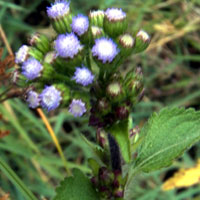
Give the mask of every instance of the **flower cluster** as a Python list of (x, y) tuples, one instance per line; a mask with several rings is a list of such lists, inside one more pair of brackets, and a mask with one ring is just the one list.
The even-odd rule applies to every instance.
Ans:
[[(36, 108), (41, 107), (49, 111), (54, 110), (59, 107), (68, 107), (68, 111), (76, 117), (80, 117), (90, 110), (90, 124), (96, 126), (106, 126), (116, 120), (119, 119), (127, 118), (131, 106), (136, 102), (137, 96), (142, 90), (142, 85), (140, 75), (133, 71), (130, 75), (123, 77), (116, 75), (122, 61), (132, 53), (137, 53), (143, 51), (149, 45), (149, 36), (145, 31), (140, 30), (133, 39), (132, 34), (127, 32), (127, 18), (126, 14), (122, 9), (114, 8), (108, 8), (106, 11), (100, 10), (91, 11), (88, 16), (81, 14), (73, 16), (70, 7), (70, 2), (65, 0), (57, 0), (47, 8), (47, 14), (57, 34), (53, 39), (37, 33), (31, 37), (29, 41), (29, 45), (22, 45), (16, 54), (15, 62), (21, 66), (19, 71), (21, 75), (17, 77), (16, 81), (20, 86), (32, 88), (27, 93), (27, 101), (30, 108)], [(96, 63), (96, 68), (93, 64)]]
[[(105, 132), (121, 121), (125, 122), (129, 118), (132, 107), (141, 99), (144, 93), (143, 86), (143, 75), (140, 68), (127, 70), (129, 71), (125, 73), (121, 73), (120, 67), (128, 56), (144, 51), (148, 46), (150, 42), (150, 37), (144, 30), (140, 30), (135, 34), (128, 32), (127, 14), (121, 9), (117, 8), (109, 8), (104, 11), (102, 10), (91, 11), (88, 16), (81, 14), (74, 15), (71, 13), (70, 4), (67, 0), (57, 0), (47, 8), (47, 14), (57, 35), (52, 38), (36, 33), (29, 40), (29, 45), (22, 45), (17, 52), (15, 61), (19, 66), (19, 70), (14, 74), (13, 78), (14, 84), (24, 88), (26, 92), (26, 100), (30, 108), (35, 109), (40, 107), (48, 111), (56, 110), (60, 107), (67, 108), (68, 112), (75, 117), (80, 117), (87, 114), (89, 115), (89, 125), (93, 126), (97, 128), (97, 141), (102, 148), (108, 149), (105, 145), (110, 144), (110, 153), (105, 153), (105, 156), (111, 155), (110, 167), (101, 166), (95, 171), (96, 175), (93, 180), (96, 190), (100, 192), (103, 198), (109, 199), (112, 197), (119, 199), (123, 198), (124, 192), (124, 181), (122, 177), (121, 159), (118, 145), (113, 136)], [(106, 158), (102, 160), (110, 160)], [(95, 164), (95, 167), (99, 164)]]

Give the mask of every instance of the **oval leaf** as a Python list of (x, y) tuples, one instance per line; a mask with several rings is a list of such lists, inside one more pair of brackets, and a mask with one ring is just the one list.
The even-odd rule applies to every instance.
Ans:
[(179, 157), (183, 152), (200, 139), (200, 112), (196, 112), (194, 109), (174, 108), (164, 108), (158, 114), (154, 113), (141, 132), (141, 137), (143, 137), (143, 140), (138, 151), (138, 157), (134, 165), (135, 171), (141, 171), (148, 172), (169, 166), (173, 161), (175, 159)]

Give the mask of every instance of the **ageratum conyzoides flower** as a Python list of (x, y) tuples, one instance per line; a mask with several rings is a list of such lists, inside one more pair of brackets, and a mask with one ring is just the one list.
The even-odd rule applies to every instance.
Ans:
[(80, 117), (87, 111), (86, 108), (85, 103), (80, 99), (73, 99), (69, 107), (69, 112), (76, 117)]
[(37, 60), (34, 58), (30, 58), (24, 62), (22, 66), (22, 73), (26, 78), (30, 80), (34, 80), (34, 79), (39, 77), (41, 74), (41, 72), (43, 68), (42, 64)]
[(47, 109), (49, 111), (56, 109), (58, 106), (59, 108), (60, 102), (62, 99), (61, 95), (61, 91), (60, 91), (53, 86), (46, 86), (45, 88), (40, 95), (41, 102), (41, 106), (45, 109)]
[(71, 79), (77, 81), (75, 82), (84, 86), (86, 86), (92, 83), (94, 79), (94, 76), (91, 71), (87, 68), (83, 66), (81, 69), (81, 67), (77, 67), (73, 77), (73, 78)]

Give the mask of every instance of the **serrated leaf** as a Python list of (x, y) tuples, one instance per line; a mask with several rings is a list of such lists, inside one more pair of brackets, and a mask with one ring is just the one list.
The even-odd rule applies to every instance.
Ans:
[(90, 180), (79, 170), (78, 169), (74, 169), (73, 172), (74, 177), (68, 177), (63, 180), (60, 185), (56, 190), (56, 197), (53, 199), (56, 200), (96, 200), (100, 200), (99, 196), (92, 184)]
[(195, 111), (194, 109), (174, 108), (164, 108), (158, 114), (154, 113), (143, 129), (141, 131), (141, 137), (143, 137), (143, 140), (138, 151), (138, 157), (135, 163), (134, 167), (134, 171), (141, 171), (148, 172), (169, 166), (173, 161), (175, 159), (180, 156), (183, 152), (200, 139), (200, 112)]
[(130, 161), (131, 156), (130, 149), (129, 131), (129, 124), (128, 126), (129, 121), (127, 120), (125, 120), (115, 124), (107, 130), (107, 132), (112, 134), (117, 142), (120, 148), (120, 153), (121, 151), (122, 156), (127, 163), (131, 162)]

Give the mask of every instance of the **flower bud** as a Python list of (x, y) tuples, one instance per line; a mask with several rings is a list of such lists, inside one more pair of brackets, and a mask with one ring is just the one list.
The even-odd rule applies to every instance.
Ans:
[(106, 133), (103, 129), (99, 128), (98, 127), (96, 135), (97, 139), (97, 143), (103, 148), (106, 149), (104, 148), (108, 147), (108, 143)]
[(56, 56), (56, 52), (55, 51), (51, 51), (47, 53), (44, 58), (44, 62), (49, 64), (53, 64), (55, 62)]
[(132, 103), (135, 103), (138, 99), (139, 95), (143, 89), (143, 75), (140, 67), (138, 67), (134, 72), (132, 71), (128, 72), (125, 78), (124, 84), (126, 89), (126, 93), (127, 95), (130, 99)]
[(43, 68), (41, 72), (41, 80), (44, 81), (52, 80), (53, 76), (55, 75), (55, 71), (53, 67), (51, 67), (53, 66), (47, 63), (43, 63)]
[(104, 24), (104, 29), (107, 34), (111, 37), (113, 37), (115, 38), (121, 34), (122, 34), (126, 31), (127, 27), (127, 20), (126, 13), (121, 10), (123, 9), (113, 8), (109, 8), (105, 11)]
[(19, 49), (15, 54), (15, 63), (17, 64), (21, 64), (22, 63), (27, 59), (28, 55), (29, 47), (26, 45), (22, 45)]
[(29, 42), (31, 46), (33, 46), (39, 50), (44, 54), (48, 52), (48, 50), (49, 52), (51, 48), (49, 38), (44, 35), (42, 35), (38, 33), (34, 34), (30, 39)]
[(135, 42), (133, 37), (129, 34), (122, 34), (124, 35), (120, 35), (118, 39), (119, 46), (121, 50), (120, 53), (120, 54), (123, 58), (127, 58), (133, 51), (134, 44)]
[(139, 53), (143, 51), (149, 46), (150, 42), (150, 37), (145, 31), (141, 30), (137, 33), (135, 40), (135, 41), (134, 53)]
[(121, 84), (119, 81), (114, 81), (112, 82), (108, 85), (106, 89), (106, 93), (109, 99), (113, 102), (118, 102), (122, 100), (124, 96), (124, 92)]
[(70, 11), (70, 3), (65, 0), (61, 0), (57, 1), (49, 7), (47, 7), (47, 13), (49, 17), (51, 20), (53, 27), (57, 33), (62, 33), (71, 32), (71, 26), (70, 26), (72, 21), (72, 17)]
[(105, 36), (105, 34), (102, 28), (96, 26), (92, 26), (91, 29), (92, 36), (94, 41), (99, 38)]
[(104, 15), (104, 11), (102, 10), (98, 10), (96, 11), (90, 11), (89, 15), (89, 19), (92, 26), (96, 26), (102, 28), (103, 28)]
[(22, 45), (19, 49), (15, 54), (15, 63), (17, 64), (21, 64), (27, 60), (30, 56), (40, 61), (41, 60), (43, 59), (43, 55), (42, 52), (41, 52), (37, 49), (33, 47), (30, 47), (26, 45)]

